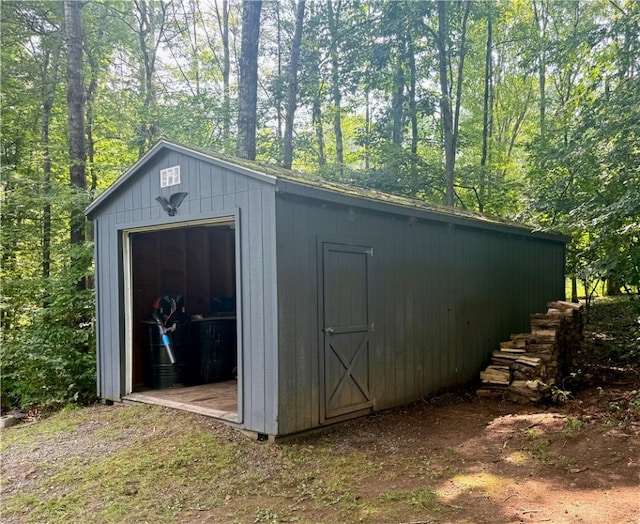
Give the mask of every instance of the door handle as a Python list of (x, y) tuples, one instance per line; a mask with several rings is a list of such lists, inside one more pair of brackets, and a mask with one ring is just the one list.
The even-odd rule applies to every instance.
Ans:
[(332, 335), (334, 332), (333, 328), (329, 327), (327, 327), (322, 330), (325, 334), (330, 335)]

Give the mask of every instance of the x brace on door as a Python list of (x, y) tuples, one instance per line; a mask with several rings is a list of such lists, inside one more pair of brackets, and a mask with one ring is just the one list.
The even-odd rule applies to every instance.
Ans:
[[(352, 359), (348, 361), (344, 354), (337, 345), (332, 341), (329, 342), (329, 346), (340, 362), (345, 369), (345, 371), (329, 400), (329, 405), (332, 405), (333, 401), (340, 393), (348, 379), (351, 378), (362, 394), (365, 400), (370, 401), (370, 393), (367, 388), (362, 382), (358, 376), (353, 374), (353, 369), (360, 354), (365, 347), (369, 340), (369, 330), (367, 325), (367, 330), (363, 335), (354, 354)], [(336, 334), (333, 330), (328, 329), (324, 331), (329, 335)], [(358, 328), (353, 331), (361, 331), (363, 328)], [(351, 330), (345, 330), (344, 332), (350, 332)]]

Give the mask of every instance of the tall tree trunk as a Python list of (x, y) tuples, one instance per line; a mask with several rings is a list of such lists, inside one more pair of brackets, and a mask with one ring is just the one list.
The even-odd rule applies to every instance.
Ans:
[(449, 35), (447, 20), (448, 0), (438, 0), (437, 4), (438, 18), (438, 29), (436, 37), (436, 43), (438, 50), (439, 71), (441, 91), (441, 97), (440, 101), (445, 155), (445, 204), (450, 207), (454, 206), (455, 194), (454, 184), (455, 180), (455, 165), (459, 127), (459, 119), (461, 106), (462, 84), (466, 51), (466, 31), (471, 2), (465, 2), (459, 42), (459, 51), (454, 105), (452, 109), (452, 94), (453, 78), (449, 78), (449, 71), (452, 67), (452, 61), (447, 44), (447, 39)]
[[(72, 189), (78, 193), (84, 193), (87, 187), (86, 172), (85, 132), (84, 115), (85, 97), (83, 73), (83, 42), (81, 13), (82, 3), (72, 0), (63, 0), (67, 50), (67, 100), (69, 135), (70, 181)], [(70, 233), (71, 245), (81, 245), (85, 240), (85, 219), (81, 203), (84, 199), (79, 197), (72, 207), (71, 216)]]
[(262, 6), (262, 0), (245, 0), (243, 4), (242, 27), (242, 36), (240, 66), (238, 104), (238, 132), (236, 152), (239, 157), (255, 160), (256, 154), (257, 101), (258, 51), (259, 47), (260, 17)]
[(408, 63), (410, 75), (409, 90), (409, 109), (411, 121), (411, 142), (412, 164), (412, 169), (415, 173), (416, 166), (415, 164), (418, 152), (418, 146), (419, 134), (417, 108), (416, 93), (417, 76), (415, 56), (415, 48), (412, 36), (409, 33), (408, 38)]
[(369, 82), (366, 83), (365, 102), (365, 134), (364, 157), (364, 166), (366, 170), (370, 169), (370, 156), (371, 128), (371, 114), (370, 91)]
[[(276, 144), (278, 153), (278, 157), (281, 157), (282, 144), (283, 138), (283, 111), (284, 97), (283, 86), (279, 85), (274, 91), (274, 103), (276, 111)], [(280, 3), (275, 1), (276, 19), (276, 44), (277, 66), (277, 78), (282, 79), (282, 26), (280, 18)]]
[(314, 126), (317, 144), (318, 158), (318, 165), (322, 166), (326, 165), (325, 147), (324, 138), (324, 133), (322, 119), (322, 112), (319, 85), (313, 101), (312, 118)]
[[(316, 142), (316, 149), (318, 166), (325, 166), (326, 164), (322, 103), (323, 101), (323, 82), (320, 76), (320, 43), (319, 24), (315, 23), (312, 27), (315, 27), (314, 32), (309, 35), (312, 41), (309, 46), (311, 55), (309, 59), (309, 90), (313, 95), (311, 103), (312, 107), (312, 124), (314, 131)], [(310, 11), (310, 19), (315, 20), (318, 15), (318, 8), (317, 3), (312, 2), (309, 7)]]
[(334, 105), (334, 111), (333, 124), (336, 146), (336, 162), (339, 164), (344, 164), (344, 146), (342, 128), (342, 118), (341, 99), (342, 97), (338, 77), (338, 69), (339, 67), (337, 59), (332, 59), (333, 70), (332, 79), (333, 84), (332, 88)]
[(491, 107), (489, 106), (490, 94), (492, 87), (492, 22), (490, 17), (487, 22), (487, 36), (485, 54), (485, 74), (484, 83), (483, 106), (483, 119), (482, 142), (482, 151), (480, 163), (481, 167), (486, 167), (488, 156), (489, 127)]
[(405, 47), (404, 36), (399, 36), (398, 48), (396, 54), (396, 58), (395, 70), (393, 80), (393, 84), (394, 88), (392, 102), (392, 118), (393, 122), (392, 133), (392, 144), (399, 146), (402, 144), (403, 135), (404, 99), (405, 77), (404, 69)]
[(156, 112), (156, 103), (155, 80), (157, 53), (164, 36), (168, 19), (167, 12), (168, 4), (162, 0), (158, 2), (143, 0), (134, 0), (135, 12), (138, 25), (135, 29), (138, 39), (143, 61), (141, 69), (141, 88), (143, 92), (143, 109), (139, 126), (139, 158), (144, 154), (157, 138), (159, 127)]
[(329, 15), (330, 47), (331, 74), (332, 82), (332, 95), (334, 107), (334, 114), (333, 123), (336, 146), (336, 162), (341, 165), (344, 164), (344, 152), (342, 128), (341, 90), (340, 82), (338, 46), (338, 26), (341, 9), (341, 0), (338, 1), (336, 10), (334, 10), (333, 0), (328, 0), (327, 6)]
[(446, 2), (443, 0), (438, 0), (437, 4), (438, 16), (438, 29), (436, 41), (438, 52), (439, 73), (441, 90), (440, 105), (443, 136), (445, 156), (445, 204), (453, 208), (454, 202), (454, 189), (455, 149), (450, 91), (448, 74), (447, 47), (446, 41), (448, 34), (447, 30), (446, 11)]
[(456, 85), (455, 104), (453, 128), (454, 137), (453, 141), (454, 145), (454, 159), (457, 152), (457, 148), (459, 133), (459, 126), (463, 84), (464, 70), (464, 66), (467, 48), (466, 43), (467, 23), (471, 6), (471, 2), (464, 2), (465, 10), (463, 16), (459, 45), (459, 52)]
[(533, 0), (534, 15), (538, 29), (539, 55), (538, 73), (539, 83), (539, 124), (541, 140), (543, 147), (546, 141), (546, 69), (547, 61), (546, 59), (547, 31), (549, 19), (548, 10), (548, 4), (543, 0)]
[[(95, 156), (95, 142), (93, 134), (95, 111), (94, 113), (98, 84), (98, 77), (100, 70), (100, 66), (92, 50), (87, 47), (86, 53), (89, 64), (90, 79), (86, 91), (86, 133), (88, 161), (87, 170), (87, 174), (90, 181), (90, 188), (93, 193), (97, 190), (97, 175), (94, 168)], [(97, 38), (103, 38), (105, 34), (101, 31)]]
[(139, 157), (142, 157), (148, 148), (155, 134), (155, 126), (152, 115), (152, 107), (155, 103), (155, 99), (154, 82), (153, 78), (155, 71), (155, 60), (154, 45), (149, 46), (147, 39), (149, 35), (153, 38), (155, 32), (152, 24), (153, 16), (149, 14), (149, 7), (146, 0), (141, 0), (136, 3), (138, 11), (138, 20), (139, 26), (138, 37), (143, 60), (142, 68), (143, 108), (142, 122), (140, 122), (141, 130), (139, 140)]
[(490, 103), (491, 99), (493, 70), (492, 53), (492, 21), (490, 13), (487, 20), (487, 36), (485, 54), (485, 70), (483, 102), (482, 150), (480, 163), (481, 171), (480, 169), (479, 205), (479, 210), (482, 214), (484, 210), (484, 203), (486, 199), (487, 173), (486, 167), (488, 162), (489, 150), (489, 139), (491, 135), (492, 106)]
[(216, 2), (216, 14), (223, 47), (223, 65), (222, 69), (223, 85), (223, 101), (222, 105), (223, 113), (223, 137), (224, 151), (228, 152), (231, 133), (230, 73), (231, 69), (229, 28), (229, 5), (228, 0), (222, 0), (222, 13), (219, 12), (218, 7)]
[[(51, 269), (51, 220), (52, 216), (51, 193), (51, 174), (52, 164), (50, 150), (50, 126), (58, 81), (59, 62), (63, 40), (62, 28), (60, 38), (43, 66), (42, 109), (41, 143), (43, 155), (43, 179), (45, 202), (43, 213), (42, 252), (42, 275), (45, 281), (50, 277)], [(44, 300), (44, 307), (48, 307), (48, 294)]]
[(283, 160), (283, 167), (289, 169), (292, 167), (293, 153), (293, 128), (296, 105), (296, 101), (298, 90), (298, 82), (297, 77), (301, 47), (303, 24), (304, 20), (305, 0), (299, 0), (297, 8), (295, 31), (292, 46), (289, 69), (289, 78), (287, 108), (285, 124)]

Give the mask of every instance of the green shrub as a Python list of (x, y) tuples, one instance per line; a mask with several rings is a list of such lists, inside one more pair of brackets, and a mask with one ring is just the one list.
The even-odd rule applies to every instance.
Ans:
[(76, 328), (57, 322), (34, 325), (29, 329), (22, 330), (4, 342), (0, 350), (0, 356), (2, 363), (2, 387), (3, 409), (20, 408), (48, 408), (74, 403), (87, 403), (95, 398), (95, 353), (92, 349), (93, 331), (90, 326)]
[[(60, 272), (42, 285), (38, 300), (46, 302), (46, 306), (35, 307), (36, 286), (32, 285), (33, 295), (20, 297), (22, 308), (16, 310), (11, 327), (3, 331), (0, 347), (2, 402), (2, 411), (16, 408), (29, 409), (34, 408), (45, 409), (58, 407), (73, 403), (87, 403), (93, 401), (96, 395), (96, 372), (94, 314), (94, 294), (92, 290), (77, 290), (80, 274), (67, 270)], [(88, 247), (84, 247), (84, 252), (90, 252)], [(87, 262), (83, 267), (91, 267)]]

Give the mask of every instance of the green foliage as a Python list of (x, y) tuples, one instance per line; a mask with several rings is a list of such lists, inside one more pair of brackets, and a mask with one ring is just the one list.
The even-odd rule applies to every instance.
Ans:
[(63, 406), (69, 403), (86, 403), (95, 399), (95, 355), (93, 351), (93, 337), (91, 325), (78, 329), (59, 322), (51, 323), (38, 319), (28, 331), (24, 330), (5, 340), (0, 351), (2, 366), (3, 405), (4, 409), (20, 407), (25, 409), (30, 407), (47, 408)]
[(46, 283), (47, 291), (43, 295), (48, 302), (46, 308), (35, 308), (29, 312), (25, 312), (15, 319), (18, 325), (4, 334), (4, 338), (0, 349), (2, 392), (2, 409), (21, 408), (47, 408), (63, 406), (72, 403), (83, 404), (95, 400), (95, 375), (96, 371), (95, 346), (95, 333), (93, 325), (94, 307), (94, 294), (88, 289), (77, 291), (77, 284), (81, 277), (90, 277), (89, 271), (92, 245), (88, 243), (78, 249), (79, 260), (84, 260), (85, 271), (69, 270), (59, 272)]
[(568, 416), (565, 421), (567, 427), (564, 431), (564, 434), (568, 437), (572, 437), (578, 432), (582, 429), (584, 423), (579, 419)]
[(438, 494), (430, 489), (426, 488), (417, 488), (408, 490), (396, 490), (384, 492), (380, 494), (379, 499), (385, 502), (395, 502), (393, 503), (405, 502), (412, 507), (419, 510), (438, 511), (442, 510), (442, 505), (440, 504)]
[(549, 449), (551, 444), (551, 440), (545, 437), (542, 432), (534, 428), (526, 428), (520, 431), (521, 437), (524, 442), (524, 448), (533, 456), (544, 462), (549, 458)]
[[(601, 4), (593, 3), (590, 19), (584, 16), (586, 7), (578, 4), (569, 7), (577, 14), (550, 45), (552, 59), (563, 66), (549, 93), (549, 108), (555, 111), (554, 117), (532, 143), (529, 188), (531, 217), (544, 226), (562, 230), (572, 237), (568, 255), (568, 267), (570, 274), (584, 281), (591, 290), (598, 281), (607, 280), (613, 292), (639, 285), (640, 277), (640, 176), (637, 144), (640, 137), (640, 91), (638, 79), (637, 54), (632, 49), (640, 37), (637, 20), (640, 15), (640, 9), (636, 3), (627, 3), (611, 15), (613, 22), (605, 27), (597, 27), (598, 14), (605, 7)], [(592, 46), (602, 36), (629, 44), (603, 46), (593, 53)]]

